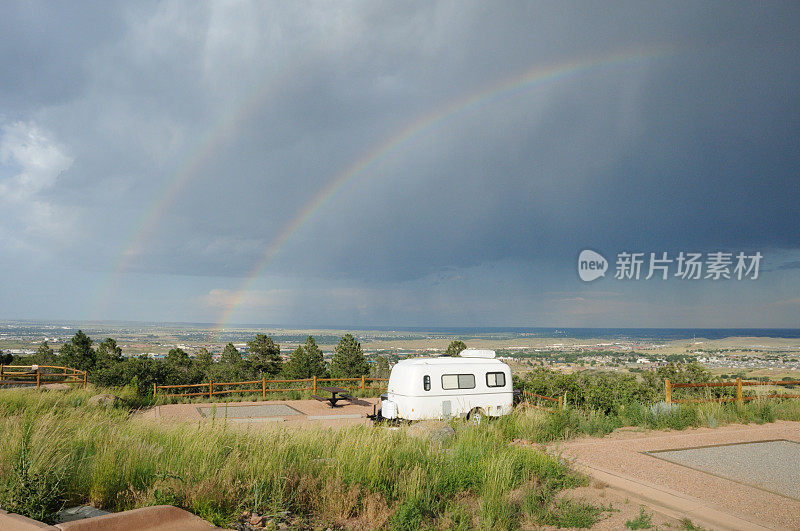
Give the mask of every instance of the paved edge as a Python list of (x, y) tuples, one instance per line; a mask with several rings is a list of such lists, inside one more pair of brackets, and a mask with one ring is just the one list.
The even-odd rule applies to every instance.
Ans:
[(709, 505), (702, 500), (667, 488), (654, 485), (598, 467), (575, 462), (575, 467), (590, 476), (609, 485), (613, 489), (619, 490), (643, 501), (657, 511), (679, 520), (685, 517), (690, 518), (694, 523), (711, 529), (745, 531), (761, 531), (773, 529), (717, 509)]
[(140, 531), (148, 530), (181, 531), (205, 531), (216, 529), (212, 524), (193, 514), (179, 508), (172, 506), (161, 505), (141, 508), (117, 513), (58, 524), (53, 528), (63, 531)]
[(57, 528), (29, 518), (13, 513), (8, 513), (0, 508), (0, 528), (4, 531), (30, 531), (39, 529), (56, 530)]

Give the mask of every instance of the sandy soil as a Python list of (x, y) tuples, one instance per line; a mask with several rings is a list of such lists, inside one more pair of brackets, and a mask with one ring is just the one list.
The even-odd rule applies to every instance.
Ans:
[(615, 530), (626, 529), (626, 522), (635, 520), (640, 517), (640, 511), (644, 511), (650, 518), (651, 525), (657, 528), (681, 528), (681, 520), (659, 512), (637, 497), (617, 489), (611, 488), (605, 483), (598, 481), (594, 481), (588, 486), (562, 492), (562, 497), (579, 500), (610, 509), (604, 513), (602, 519), (591, 529), (600, 530)]

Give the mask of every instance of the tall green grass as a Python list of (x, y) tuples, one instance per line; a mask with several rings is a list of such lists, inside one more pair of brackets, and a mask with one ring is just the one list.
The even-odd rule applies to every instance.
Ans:
[(667, 408), (651, 407), (636, 403), (621, 405), (617, 414), (609, 414), (594, 410), (586, 410), (568, 407), (563, 410), (549, 413), (531, 409), (518, 411), (514, 414), (496, 420), (493, 425), (504, 437), (513, 439), (518, 438), (541, 442), (569, 439), (576, 436), (602, 436), (622, 427), (634, 426), (646, 429), (669, 429), (680, 430), (692, 427), (715, 427), (732, 423), (763, 423), (778, 420), (800, 420), (800, 401), (759, 399), (747, 402), (741, 405), (716, 403), (682, 404)]
[(622, 426), (680, 429), (692, 426), (715, 426), (733, 422), (770, 422), (776, 419), (800, 420), (800, 402), (757, 400), (740, 406), (716, 403), (662, 408), (626, 405), (615, 415), (569, 408), (554, 414), (523, 408), (508, 416), (483, 422), (480, 426), (454, 421), (455, 436), (439, 444), (407, 436), (404, 430), (385, 427), (353, 426), (335, 430), (232, 427), (223, 421), (166, 426), (143, 420), (123, 404), (115, 407), (90, 406), (87, 401), (97, 390), (67, 391), (3, 390), (0, 400), (0, 506), (47, 521), (60, 506), (87, 503), (114, 512), (158, 503), (183, 507), (218, 525), (229, 525), (244, 509), (270, 514), (286, 511), (315, 525), (375, 528), (416, 529), (421, 527), (511, 529), (526, 525), (588, 526), (599, 518), (603, 509), (575, 502), (556, 501), (555, 492), (582, 484), (584, 480), (560, 460), (528, 445), (510, 444), (513, 439), (547, 442), (582, 435), (602, 435)]
[(409, 529), (433, 525), (512, 529), (537, 515), (525, 510), (524, 496), (512, 497), (511, 492), (539, 493), (545, 504), (552, 502), (551, 492), (583, 483), (581, 477), (570, 471), (564, 463), (540, 451), (516, 447), (488, 422), (477, 428), (469, 424), (454, 422), (455, 436), (441, 445), (407, 436), (403, 430), (357, 426), (333, 430), (244, 429), (223, 424), (160, 426), (129, 415), (126, 409), (87, 406), (88, 391), (59, 392), (7, 391), (0, 398), (0, 505), (7, 504), (15, 485), (13, 462), (25, 451), (31, 472), (44, 477), (61, 477), (60, 501), (66, 505), (88, 503), (114, 512), (163, 502), (188, 509), (218, 525), (228, 524), (244, 509), (270, 514), (287, 510), (293, 514), (322, 524)]

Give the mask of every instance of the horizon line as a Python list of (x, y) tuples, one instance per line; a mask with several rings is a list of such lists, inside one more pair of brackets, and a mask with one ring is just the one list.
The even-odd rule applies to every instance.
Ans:
[[(730, 330), (794, 330), (800, 332), (800, 327), (762, 326), (727, 326), (723, 327), (703, 326), (688, 327), (684, 326), (669, 326), (665, 327), (645, 326), (575, 326), (553, 325), (426, 325), (401, 324), (387, 325), (383, 324), (373, 325), (364, 324), (356, 325), (308, 324), (231, 323), (223, 330), (266, 328), (290, 330), (368, 330), (379, 329), (383, 330), (402, 329), (433, 330), (462, 329), (490, 330), (513, 329), (545, 329), (568, 330)], [(212, 322), (174, 321), (151, 321), (135, 319), (60, 319), (38, 318), (10, 318), (2, 317), (0, 322), (20, 322), (74, 324), (121, 324), (125, 323), (149, 325), (186, 325), (214, 327), (217, 323)]]

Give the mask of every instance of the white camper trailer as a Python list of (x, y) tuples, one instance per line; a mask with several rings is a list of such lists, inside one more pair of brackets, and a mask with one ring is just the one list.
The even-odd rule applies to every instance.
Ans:
[(381, 417), (389, 419), (420, 420), (429, 419), (445, 419), (455, 416), (479, 419), (483, 416), (500, 416), (510, 413), (513, 407), (513, 391), (511, 371), (508, 365), (495, 358), (495, 351), (466, 349), (458, 357), (414, 358), (400, 361), (392, 369), (389, 380), (388, 389), (381, 402)]

